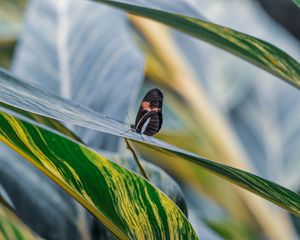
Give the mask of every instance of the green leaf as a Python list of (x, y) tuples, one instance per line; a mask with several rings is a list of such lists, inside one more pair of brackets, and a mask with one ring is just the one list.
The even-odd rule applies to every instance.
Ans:
[(300, 7), (300, 0), (293, 0), (294, 3), (299, 7)]
[(197, 239), (192, 227), (183, 214), (169, 198), (142, 178), (134, 173), (125, 169), (101, 156), (83, 145), (42, 127), (31, 122), (16, 118), (6, 113), (1, 112), (0, 117), (0, 141), (5, 143), (19, 153), (58, 184), (84, 206), (120, 239)]
[(100, 114), (69, 101), (65, 100), (50, 93), (41, 90), (33, 86), (20, 81), (4, 71), (0, 71), (0, 101), (27, 111), (34, 112), (48, 117), (53, 118), (70, 123), (115, 135), (128, 138), (140, 142), (147, 143), (150, 147), (156, 151), (162, 151), (173, 156), (177, 156), (193, 163), (210, 171), (215, 174), (220, 176), (230, 181), (235, 184), (263, 197), (295, 214), (300, 216), (300, 195), (292, 191), (277, 184), (247, 172), (208, 160), (205, 158), (168, 144), (158, 140), (142, 140), (141, 136), (133, 132), (123, 133), (130, 127), (125, 124), (107, 118)]
[(226, 165), (214, 162), (192, 153), (182, 150), (178, 148), (173, 148), (162, 145), (158, 147), (150, 147), (157, 151), (189, 161), (208, 170), (213, 173), (222, 177), (239, 186), (252, 192), (265, 198), (278, 205), (299, 216), (300, 216), (300, 195), (280, 185), (245, 171), (240, 170)]
[(115, 1), (102, 0), (98, 0), (98, 2), (104, 3), (121, 9), (133, 14), (151, 19), (167, 25), (212, 44), (246, 60), (275, 75), (285, 80), (296, 87), (300, 89), (300, 64), (290, 56), (278, 48), (264, 41), (243, 33), (238, 32), (226, 27), (204, 21), (199, 19), (171, 13), (163, 11)]

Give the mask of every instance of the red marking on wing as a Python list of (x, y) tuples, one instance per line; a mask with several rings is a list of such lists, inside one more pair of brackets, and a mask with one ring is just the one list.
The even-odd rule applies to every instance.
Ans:
[(162, 110), (159, 108), (154, 108), (149, 105), (151, 105), (150, 102), (146, 101), (142, 101), (141, 105), (143, 109), (149, 112), (153, 111), (155, 112), (159, 112)]
[(141, 105), (143, 109), (148, 111), (149, 108), (150, 110), (150, 102), (146, 101), (142, 101)]

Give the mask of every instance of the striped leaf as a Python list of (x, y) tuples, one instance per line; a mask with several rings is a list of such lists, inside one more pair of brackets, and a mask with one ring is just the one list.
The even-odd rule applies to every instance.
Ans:
[(69, 239), (72, 232), (72, 239), (77, 240), (81, 239), (84, 235), (91, 235), (93, 225), (94, 234), (98, 236), (105, 236), (105, 231), (103, 226), (99, 224), (94, 224), (97, 220), (83, 207), (67, 193), (60, 188), (56, 183), (51, 180), (21, 156), (1, 142), (0, 145), (0, 194), (4, 191), (4, 194), (15, 209), (21, 219), (25, 222), (28, 227), (45, 239), (56, 239), (58, 235), (62, 239)]
[(1, 111), (0, 120), (1, 125), (0, 134), (0, 140), (5, 143), (19, 153), (58, 184), (84, 206), (120, 239), (197, 239), (192, 227), (183, 214), (169, 198), (142, 178), (134, 173), (125, 169), (101, 156), (92, 150), (59, 134), (30, 122), (16, 118)]
[(33, 86), (20, 81), (4, 71), (0, 71), (0, 101), (10, 105), (15, 106), (24, 110), (37, 113), (41, 115), (56, 119), (81, 126), (119, 136), (129, 138), (133, 140), (149, 144), (150, 147), (157, 151), (164, 151), (168, 154), (179, 156), (182, 159), (189, 161), (210, 171), (215, 174), (220, 176), (248, 190), (265, 198), (295, 214), (300, 215), (300, 195), (268, 180), (264, 179), (247, 172), (224, 165), (213, 162), (202, 157), (158, 140), (142, 140), (141, 136), (133, 132), (123, 133), (127, 130), (129, 126), (113, 120), (109, 119), (102, 115), (72, 102), (65, 100), (55, 95), (41, 90)]
[(285, 80), (289, 83), (299, 88), (300, 88), (300, 64), (290, 56), (276, 47), (264, 41), (219, 25), (207, 22), (199, 19), (171, 13), (163, 11), (115, 1), (102, 0), (98, 0), (98, 2), (104, 3), (121, 9), (133, 14), (151, 19), (175, 28), (188, 34), (212, 44), (246, 60), (275, 75)]

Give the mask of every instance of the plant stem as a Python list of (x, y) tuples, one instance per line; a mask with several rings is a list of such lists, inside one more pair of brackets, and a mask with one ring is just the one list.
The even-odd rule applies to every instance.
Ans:
[(145, 171), (138, 158), (136, 153), (132, 147), (131, 146), (127, 138), (125, 138), (125, 140), (127, 147), (131, 152), (138, 167), (140, 171), (140, 172), (144, 178), (146, 178), (149, 182), (149, 179)]

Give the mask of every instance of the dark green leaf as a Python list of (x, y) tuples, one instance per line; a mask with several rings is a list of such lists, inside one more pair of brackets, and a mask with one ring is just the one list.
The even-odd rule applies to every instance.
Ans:
[(238, 32), (226, 27), (211, 23), (198, 19), (185, 16), (139, 6), (130, 4), (122, 3), (117, 1), (99, 0), (98, 1), (124, 10), (136, 15), (146, 17), (165, 24), (191, 35), (195, 37), (208, 42), (248, 61), (285, 80), (289, 83), (299, 88), (300, 88), (300, 64), (290, 56), (276, 47), (262, 40), (253, 37), (249, 35)]

